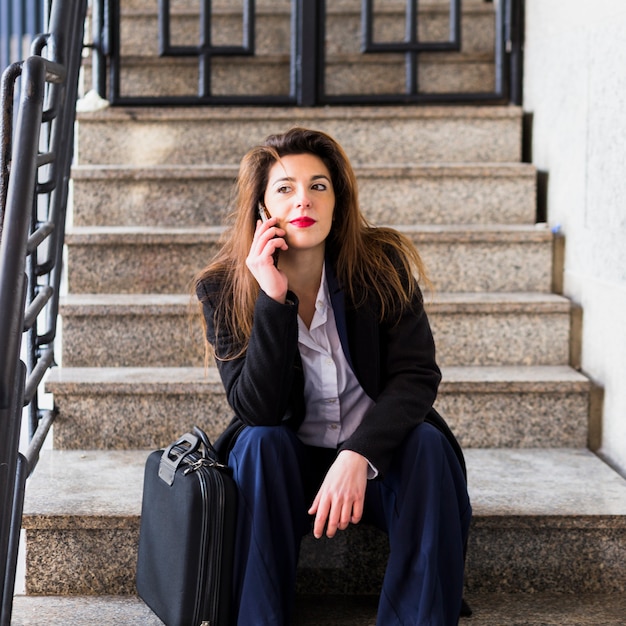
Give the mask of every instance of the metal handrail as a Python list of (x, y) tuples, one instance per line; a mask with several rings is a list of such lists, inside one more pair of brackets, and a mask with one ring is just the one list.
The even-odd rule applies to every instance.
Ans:
[[(33, 470), (55, 416), (55, 410), (42, 410), (39, 405), (39, 392), (44, 375), (54, 363), (54, 345), (58, 312), (69, 176), (73, 152), (73, 133), (87, 0), (53, 0), (47, 33), (34, 39), (29, 58), (6, 69), (2, 78), (2, 104), (0, 168), (0, 358), (0, 586), (2, 603), (0, 626), (10, 625), (24, 493), (27, 477)], [(23, 407), (28, 407), (30, 446), (24, 455), (19, 450)], [(13, 108), (15, 80), (20, 77), (21, 93), (15, 121)], [(20, 357), (25, 350), (27, 356), (25, 364)], [(27, 338), (26, 346), (21, 345), (25, 333)]]

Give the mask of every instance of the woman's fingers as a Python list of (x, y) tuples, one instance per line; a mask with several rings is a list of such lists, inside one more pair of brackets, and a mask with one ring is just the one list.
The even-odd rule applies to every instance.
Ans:
[(368, 464), (366, 459), (357, 453), (350, 451), (342, 451), (330, 468), (308, 513), (315, 516), (313, 533), (316, 538), (320, 538), (324, 533), (325, 527), (327, 537), (333, 537), (338, 529), (345, 530), (350, 523), (358, 523), (361, 519), (363, 511)]
[(286, 295), (288, 285), (286, 276), (277, 269), (274, 260), (274, 255), (278, 249), (287, 250), (287, 245), (284, 239), (285, 232), (276, 225), (277, 219), (273, 218), (264, 224), (258, 219), (257, 226), (250, 250), (246, 259), (246, 265), (257, 281), (262, 290), (268, 295), (278, 301), (283, 302)]

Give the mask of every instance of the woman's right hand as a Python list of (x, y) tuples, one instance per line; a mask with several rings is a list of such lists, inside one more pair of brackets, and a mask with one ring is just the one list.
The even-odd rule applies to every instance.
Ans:
[(265, 222), (258, 220), (252, 244), (246, 260), (246, 265), (257, 281), (261, 289), (270, 297), (281, 303), (285, 303), (288, 287), (288, 277), (274, 264), (274, 254), (281, 250), (287, 250), (288, 246), (284, 238), (285, 231), (279, 227), (277, 218), (273, 217)]

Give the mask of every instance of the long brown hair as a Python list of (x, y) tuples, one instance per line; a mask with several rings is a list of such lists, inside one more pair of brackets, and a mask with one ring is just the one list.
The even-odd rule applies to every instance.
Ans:
[[(238, 346), (233, 354), (215, 356), (219, 358), (233, 358), (244, 353), (252, 330), (253, 312), (260, 288), (245, 263), (255, 232), (258, 205), (263, 199), (271, 166), (285, 156), (297, 154), (313, 154), (324, 162), (331, 176), (336, 199), (332, 229), (326, 241), (326, 256), (332, 261), (339, 283), (355, 307), (361, 306), (367, 296), (375, 295), (379, 304), (381, 321), (402, 310), (413, 298), (417, 289), (416, 282), (408, 278), (413, 274), (430, 286), (423, 263), (415, 247), (408, 238), (391, 228), (375, 227), (368, 223), (359, 207), (356, 178), (352, 167), (343, 149), (332, 137), (320, 131), (296, 127), (284, 133), (268, 136), (264, 143), (251, 149), (242, 159), (237, 180), (233, 213), (220, 250), (207, 266), (196, 275), (195, 286), (211, 277), (220, 285), (214, 302), (216, 332), (225, 327)], [(215, 351), (207, 342), (207, 358)]]

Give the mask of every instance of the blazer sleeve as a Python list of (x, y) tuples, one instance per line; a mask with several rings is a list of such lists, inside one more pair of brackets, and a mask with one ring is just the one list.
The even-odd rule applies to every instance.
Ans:
[[(421, 293), (417, 289), (412, 305), (405, 310), (397, 320), (382, 323), (370, 318), (368, 332), (371, 338), (370, 343), (359, 340), (350, 346), (357, 377), (371, 381), (363, 388), (375, 401), (352, 436), (342, 444), (339, 448), (354, 450), (365, 456), (378, 471), (380, 476), (385, 474), (391, 462), (394, 452), (416, 426), (424, 421), (432, 409), (442, 375), (436, 361), (434, 340), (423, 304)], [(368, 312), (360, 313), (357, 309), (348, 321), (348, 326), (360, 323), (359, 316), (368, 316)]]
[(215, 287), (202, 282), (197, 289), (197, 295), (202, 304), (207, 330), (207, 339), (216, 351), (216, 362), (226, 393), (229, 404), (239, 419), (246, 425), (277, 425), (290, 417), (289, 409), (294, 375), (294, 363), (296, 359), (298, 330), (297, 319), (297, 300), (294, 294), (289, 294), (290, 299), (287, 304), (278, 303), (261, 290), (255, 306), (252, 330), (247, 349), (243, 355), (231, 358), (239, 349), (225, 325), (221, 325), (216, 334), (215, 311)]

